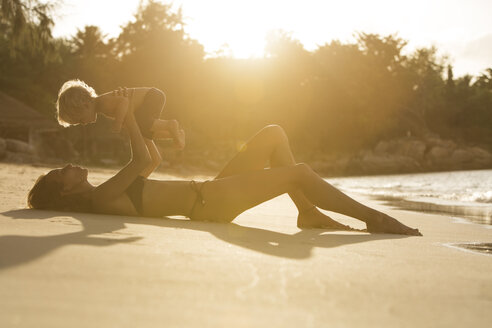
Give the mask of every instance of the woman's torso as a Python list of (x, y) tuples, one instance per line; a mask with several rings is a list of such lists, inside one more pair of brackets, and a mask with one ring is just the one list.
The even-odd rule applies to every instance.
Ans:
[(188, 181), (173, 180), (169, 181), (146, 179), (143, 186), (142, 193), (142, 214), (137, 211), (132, 201), (126, 192), (115, 197), (112, 201), (98, 205), (94, 210), (101, 213), (107, 214), (152, 217), (160, 217), (176, 215), (180, 215), (187, 216), (194, 202), (196, 195), (191, 189)]

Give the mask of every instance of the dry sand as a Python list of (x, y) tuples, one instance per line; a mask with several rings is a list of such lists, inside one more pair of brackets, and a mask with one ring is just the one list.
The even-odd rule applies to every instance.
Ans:
[[(295, 227), (296, 212), (288, 197), (282, 196), (242, 214), (231, 224), (200, 223), (181, 219), (154, 219), (25, 210), (26, 195), (35, 178), (47, 168), (0, 164), (0, 327), (378, 327), (486, 327), (492, 322), (492, 256), (448, 247), (446, 243), (469, 242), (492, 242), (492, 231), (490, 227), (460, 222), (447, 217), (395, 210), (373, 202), (374, 206), (421, 230), (425, 237), (408, 237), (396, 235), (300, 230)], [(93, 182), (103, 181), (112, 171), (99, 170), (90, 177)], [(340, 221), (362, 228), (355, 220), (333, 214)]]

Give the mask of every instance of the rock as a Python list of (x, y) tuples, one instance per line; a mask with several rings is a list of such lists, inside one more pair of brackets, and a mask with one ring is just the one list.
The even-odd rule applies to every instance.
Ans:
[(20, 163), (24, 163), (22, 164), (28, 163), (32, 163), (35, 159), (33, 155), (28, 153), (20, 152), (13, 152), (7, 151), (6, 154), (5, 159), (7, 162)]
[(439, 146), (433, 146), (426, 156), (426, 159), (432, 163), (437, 164), (449, 163), (450, 159), (450, 156), (453, 150), (452, 149)]
[(473, 158), (473, 162), (481, 168), (490, 168), (491, 165), (492, 167), (492, 154), (486, 150), (478, 147), (471, 147), (470, 150), (471, 155), (472, 154)]
[(454, 168), (459, 168), (474, 169), (487, 168), (492, 166), (492, 154), (485, 150), (481, 148), (477, 147), (470, 147), (468, 148), (461, 148), (457, 149), (452, 153), (451, 158), (451, 163)]
[(424, 142), (415, 138), (402, 138), (389, 141), (380, 141), (374, 149), (374, 153), (381, 156), (392, 155), (397, 155), (409, 157), (413, 158), (418, 161), (423, 160), (425, 151), (427, 147)]
[(6, 147), (7, 151), (13, 152), (16, 153), (25, 153), (29, 154), (33, 152), (33, 150), (31, 146), (27, 143), (19, 140), (13, 139), (5, 139), (6, 143)]
[(463, 169), (483, 169), (492, 167), (492, 154), (486, 150), (479, 147), (467, 147), (462, 145), (458, 146), (454, 141), (440, 138), (434, 135), (423, 138), (406, 137), (390, 140), (382, 140), (375, 146), (373, 150), (362, 150), (356, 155), (351, 157), (344, 165), (345, 169), (341, 171), (338, 164), (339, 171), (351, 174), (367, 174), (417, 172), (427, 170), (433, 171), (438, 170)]
[(374, 153), (378, 155), (384, 155), (389, 153), (390, 149), (390, 142), (386, 141), (380, 141), (376, 146), (374, 149)]
[(471, 146), (470, 151), (475, 158), (485, 159), (488, 160), (492, 159), (492, 154), (486, 150), (479, 147), (472, 147)]
[(419, 140), (413, 139), (401, 139), (397, 144), (396, 150), (395, 154), (410, 157), (418, 161), (423, 160), (425, 151), (427, 147), (425, 143)]
[(356, 163), (351, 163), (356, 167), (358, 166), (363, 172), (367, 174), (386, 173), (398, 173), (420, 171), (422, 166), (414, 159), (412, 157), (399, 155), (383, 155), (383, 156), (374, 154), (374, 153), (365, 151), (361, 155), (360, 162), (357, 166)]
[(337, 167), (343, 172), (349, 164), (350, 160), (350, 157), (348, 156), (342, 156), (336, 160), (335, 163), (336, 167)]
[(430, 137), (425, 140), (425, 143), (432, 148), (433, 147), (439, 147), (444, 148), (452, 150), (451, 151), (457, 148), (457, 147), (456, 143), (450, 140), (445, 139), (441, 139), (437, 137)]
[(326, 175), (341, 175), (345, 173), (350, 159), (349, 157), (342, 155), (338, 156), (325, 156), (320, 160), (315, 160), (308, 162), (312, 169), (321, 174)]
[(456, 149), (452, 154), (450, 159), (454, 166), (455, 165), (462, 165), (471, 162), (473, 159), (473, 154), (469, 150), (461, 149)]
[(6, 139), (0, 138), (0, 158), (1, 160), (4, 156), (5, 157), (7, 149), (7, 144), (5, 140)]

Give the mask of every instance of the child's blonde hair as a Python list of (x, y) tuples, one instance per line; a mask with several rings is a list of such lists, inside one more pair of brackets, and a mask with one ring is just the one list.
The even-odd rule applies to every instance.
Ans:
[(77, 124), (79, 120), (80, 114), (84, 109), (86, 105), (91, 102), (93, 97), (98, 97), (94, 89), (81, 80), (76, 79), (74, 80), (70, 80), (64, 83), (60, 89), (58, 94), (58, 98), (56, 103), (57, 115), (57, 120), (62, 126), (67, 127), (73, 124)]

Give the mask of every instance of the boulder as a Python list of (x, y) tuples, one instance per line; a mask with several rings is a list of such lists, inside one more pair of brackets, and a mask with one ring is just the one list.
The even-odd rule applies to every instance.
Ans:
[(453, 165), (461, 165), (469, 163), (472, 161), (474, 157), (472, 152), (467, 149), (460, 148), (455, 150), (454, 150), (451, 156), (450, 161), (451, 161)]
[(369, 174), (386, 173), (398, 173), (419, 171), (421, 170), (421, 166), (418, 161), (409, 156), (395, 155), (377, 155), (371, 152), (366, 151), (361, 154), (360, 161), (354, 166), (358, 166), (361, 169), (363, 173)]
[(454, 150), (446, 147), (436, 146), (435, 146), (431, 148), (431, 150), (427, 153), (426, 158), (427, 160), (434, 164), (442, 164), (450, 161), (450, 156), (453, 151)]
[(460, 148), (455, 150), (452, 154), (450, 159), (453, 167), (458, 168), (465, 168), (472, 169), (487, 168), (492, 166), (492, 154), (484, 149), (477, 147), (470, 147), (466, 148)]
[(31, 146), (26, 142), (14, 139), (5, 139), (6, 143), (6, 150), (15, 153), (24, 153), (29, 154), (33, 152), (33, 150)]
[(308, 162), (312, 169), (321, 174), (326, 175), (341, 175), (345, 173), (349, 163), (350, 159), (348, 156), (341, 155), (339, 156), (325, 156), (321, 159), (315, 160)]
[(378, 155), (385, 155), (389, 153), (390, 153), (390, 148), (391, 146), (389, 141), (380, 141), (376, 146), (374, 149), (374, 153)]
[(395, 154), (399, 155), (404, 156), (410, 157), (418, 161), (423, 160), (425, 152), (427, 147), (425, 143), (419, 140), (413, 139), (400, 139), (397, 144)]
[(483, 160), (488, 160), (492, 159), (492, 154), (486, 150), (482, 148), (478, 147), (471, 147), (469, 150), (472, 155), (476, 158), (485, 159)]
[(476, 169), (492, 168), (492, 154), (486, 150), (479, 147), (469, 147), (462, 145), (458, 145), (453, 141), (446, 139), (442, 139), (435, 135), (422, 138), (410, 137), (406, 137), (390, 140), (383, 140), (378, 143), (373, 150), (365, 150), (361, 151), (344, 164), (345, 169), (341, 170), (341, 165), (337, 165), (338, 171), (344, 171), (350, 174), (367, 174), (390, 173), (418, 172), (425, 170)]
[(18, 163), (24, 163), (22, 164), (28, 163), (33, 163), (31, 162), (35, 161), (35, 157), (32, 154), (23, 152), (14, 152), (6, 151), (5, 161), (9, 162)]
[(473, 157), (473, 162), (482, 168), (488, 168), (492, 166), (492, 154), (486, 150), (478, 147), (471, 147), (469, 150)]
[(425, 143), (430, 147), (439, 147), (444, 148), (452, 150), (451, 151), (457, 148), (457, 147), (456, 143), (450, 140), (446, 139), (442, 139), (438, 137), (430, 137), (425, 140)]
[(418, 161), (423, 160), (425, 152), (427, 145), (422, 141), (418, 139), (414, 138), (401, 138), (397, 139), (388, 141), (380, 141), (374, 149), (374, 154), (382, 156), (389, 155), (396, 155), (409, 157), (413, 158)]
[(5, 140), (6, 139), (0, 138), (0, 158), (1, 160), (4, 156), (5, 157), (7, 149), (7, 144)]

